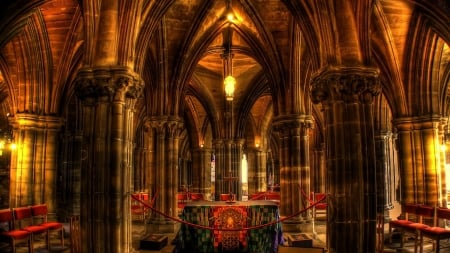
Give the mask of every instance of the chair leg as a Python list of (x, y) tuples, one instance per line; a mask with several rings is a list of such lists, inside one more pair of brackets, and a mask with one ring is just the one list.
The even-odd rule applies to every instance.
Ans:
[(63, 248), (64, 246), (64, 230), (62, 227), (61, 232), (61, 244)]

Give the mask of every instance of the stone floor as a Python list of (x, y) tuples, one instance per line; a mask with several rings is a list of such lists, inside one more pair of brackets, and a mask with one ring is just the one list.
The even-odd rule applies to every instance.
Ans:
[[(158, 251), (139, 249), (140, 240), (146, 235), (146, 231), (142, 222), (133, 222), (133, 243), (134, 253), (172, 253), (175, 247), (171, 242), (172, 242), (176, 234), (166, 234), (168, 237), (168, 242), (165, 247)], [(399, 243), (389, 243), (388, 237), (387, 224), (385, 227), (385, 237), (384, 252), (388, 253), (392, 252), (399, 253), (410, 253), (414, 252), (414, 242), (411, 238), (407, 238), (403, 248), (399, 248)], [(313, 246), (326, 248), (326, 226), (325, 221), (321, 220), (315, 222), (313, 232), (309, 233), (309, 235), (313, 240)], [(70, 238), (66, 237), (64, 248), (56, 245), (60, 242), (58, 238), (52, 238), (51, 242), (53, 246), (50, 252), (53, 253), (59, 252), (70, 253)], [(44, 242), (42, 238), (40, 238), (35, 246), (35, 253), (50, 253), (44, 247)], [(424, 253), (429, 253), (434, 251), (430, 242), (425, 242)], [(8, 247), (0, 243), (0, 253), (7, 253), (12, 252)], [(29, 252), (25, 245), (18, 248), (17, 253), (22, 253)], [(450, 248), (440, 250), (441, 253), (450, 253)], [(287, 238), (288, 233), (283, 233), (284, 238)], [(443, 243), (450, 245), (450, 243)]]

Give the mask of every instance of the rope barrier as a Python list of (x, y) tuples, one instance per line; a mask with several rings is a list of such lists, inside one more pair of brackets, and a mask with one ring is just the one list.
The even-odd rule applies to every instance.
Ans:
[(257, 229), (262, 228), (267, 226), (271, 226), (284, 221), (292, 218), (299, 215), (304, 212), (312, 208), (318, 204), (326, 198), (326, 196), (324, 196), (317, 201), (313, 203), (309, 206), (301, 210), (296, 213), (290, 215), (265, 224), (260, 225), (241, 228), (218, 228), (206, 226), (188, 222), (182, 219), (173, 217), (162, 212), (158, 210), (144, 202), (138, 199), (134, 196), (130, 196), (137, 201), (141, 202), (144, 206), (156, 213), (163, 216), (164, 217), (173, 221), (177, 222), (196, 228), (208, 230), (225, 231), (240, 231)]

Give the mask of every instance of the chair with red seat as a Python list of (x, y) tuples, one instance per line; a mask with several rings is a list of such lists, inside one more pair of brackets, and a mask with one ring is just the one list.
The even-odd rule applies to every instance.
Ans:
[(47, 251), (49, 248), (49, 239), (48, 230), (49, 230), (46, 226), (36, 225), (33, 224), (33, 218), (31, 209), (30, 205), (26, 207), (19, 207), (13, 208), (14, 218), (15, 224), (19, 224), (18, 228), (27, 231), (31, 233), (31, 240), (33, 244), (34, 244), (36, 236), (40, 235), (44, 235), (45, 237), (45, 244)]
[[(440, 242), (445, 239), (450, 239), (450, 229), (445, 227), (445, 221), (450, 220), (450, 209), (437, 207), (436, 212), (434, 224), (431, 226), (419, 228), (420, 232), (420, 252), (423, 252), (423, 237), (427, 238), (433, 241), (433, 246), (436, 253), (439, 253), (442, 248)], [(439, 226), (440, 220), (443, 226)]]
[(0, 241), (5, 242), (10, 244), (12, 249), (12, 253), (16, 253), (16, 245), (20, 243), (26, 242), (28, 244), (28, 248), (29, 252), (33, 252), (33, 246), (31, 238), (31, 233), (27, 231), (23, 230), (15, 229), (14, 224), (14, 220), (13, 211), (10, 209), (4, 209), (0, 211), (0, 223), (8, 223), (8, 231), (0, 231)]
[(405, 219), (391, 220), (389, 223), (389, 227), (390, 241), (392, 244), (392, 237), (393, 229), (397, 229), (400, 233), (401, 237), (400, 246), (402, 249), (404, 244), (403, 239), (405, 233), (411, 234), (414, 238), (415, 247), (414, 245), (415, 252), (417, 252), (417, 247), (420, 243), (421, 228), (429, 227), (423, 223), (423, 217), (432, 218), (434, 215), (434, 208), (429, 206), (413, 204), (405, 204), (403, 207), (403, 211), (405, 214)]
[(204, 197), (202, 193), (190, 193), (190, 200), (195, 201), (205, 200), (204, 199)]
[[(37, 205), (31, 206), (32, 215), (34, 219), (41, 219), (41, 222), (35, 225), (39, 225), (44, 226), (48, 228), (49, 233), (51, 232), (60, 234), (60, 236), (61, 246), (64, 247), (64, 230), (63, 223), (62, 223), (55, 221), (48, 221), (48, 208), (46, 204), (41, 204)], [(49, 247), (51, 246), (49, 243)]]

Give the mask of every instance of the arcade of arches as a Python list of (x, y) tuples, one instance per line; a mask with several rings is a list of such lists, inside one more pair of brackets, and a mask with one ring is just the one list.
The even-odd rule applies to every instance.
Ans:
[[(307, 205), (301, 192), (325, 192), (328, 200), (327, 236), (329, 252), (375, 252), (376, 216), (381, 213), (388, 217), (396, 206), (407, 202), (446, 207), (449, 171), (445, 148), (450, 140), (448, 121), (450, 114), (450, 3), (446, 0), (210, 0), (18, 0), (0, 2), (0, 132), (5, 144), (0, 146), (0, 204), (4, 208), (47, 203), (52, 214), (61, 219), (76, 214), (81, 216), (83, 252), (131, 252), (130, 193), (144, 191), (157, 196), (154, 206), (162, 212), (176, 217), (176, 193), (186, 186), (212, 200), (231, 189), (240, 200), (276, 184), (280, 190), (280, 215), (285, 216), (301, 211)], [(282, 225), (287, 230), (294, 230), (312, 218), (303, 214)], [(233, 98), (225, 95), (223, 79), (231, 74), (236, 80)], [(154, 226), (170, 226), (170, 222), (159, 216), (149, 219)], [(229, 175), (240, 178), (229, 185), (226, 179)]]

